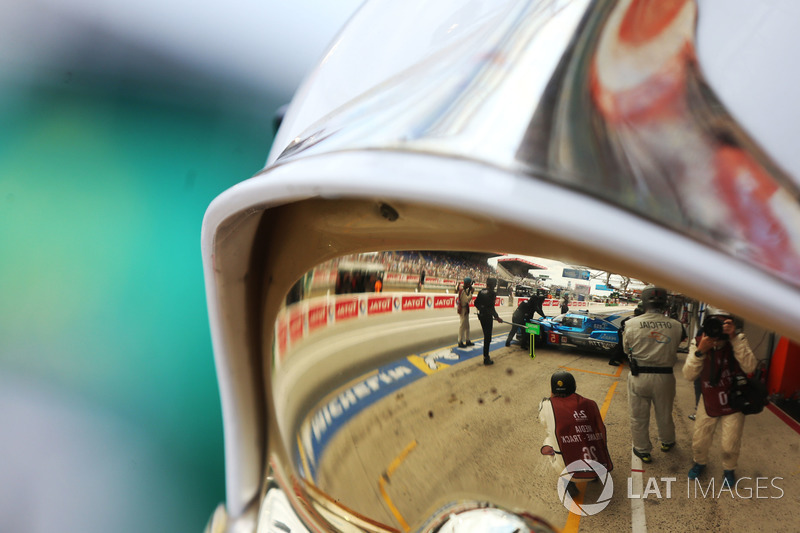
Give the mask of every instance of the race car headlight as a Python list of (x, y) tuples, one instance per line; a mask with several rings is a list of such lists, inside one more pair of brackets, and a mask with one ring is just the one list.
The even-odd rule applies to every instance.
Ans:
[[(366, 3), (298, 93), (287, 114), (266, 169), (216, 198), (205, 216), (202, 241), (210, 321), (225, 423), (226, 503), (231, 524), (251, 524), (270, 487), (283, 489), (294, 511), (310, 528), (367, 531), (418, 530), (439, 509), (462, 499), (517, 512), (547, 513), (546, 504), (499, 483), (485, 483), (471, 467), (480, 460), (462, 460), (458, 476), (435, 478), (442, 457), (433, 453), (408, 473), (411, 488), (383, 497), (389, 483), (402, 484), (396, 469), (420, 444), (415, 435), (439, 415), (434, 407), (423, 411), (401, 431), (389, 422), (359, 429), (384, 447), (385, 470), (377, 474), (336, 469), (349, 463), (334, 456), (320, 457), (303, 439), (337, 420), (325, 403), (360, 376), (375, 375), (403, 349), (430, 341), (425, 324), (394, 331), (388, 340), (380, 329), (360, 332), (309, 327), (309, 310), (294, 316), (286, 301), (291, 288), (320, 265), (358, 253), (411, 250), (511, 253), (560, 259), (648, 281), (714, 304), (796, 340), (800, 311), (800, 209), (797, 180), (780, 169), (724, 109), (700, 73), (693, 47), (697, 5), (691, 1), (650, 4), (636, 11), (630, 2), (532, 2), (513, 0), (482, 3), (472, 11), (459, 9), (460, 2), (444, 3), (431, 12), (419, 1)], [(494, 449), (496, 442), (475, 442), (485, 434), (449, 435), (463, 449)], [(377, 461), (368, 447), (358, 449), (363, 464)], [(363, 299), (355, 298), (349, 312), (360, 313)], [(388, 59), (371, 70), (363, 68), (377, 58)], [(759, 291), (742, 291), (742, 279)], [(415, 395), (433, 394), (420, 384)], [(385, 35), (403, 35), (402, 45)], [(338, 312), (324, 307), (326, 318)]]

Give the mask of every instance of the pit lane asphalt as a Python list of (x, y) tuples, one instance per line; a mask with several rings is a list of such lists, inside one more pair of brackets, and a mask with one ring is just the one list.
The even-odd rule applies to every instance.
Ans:
[[(722, 472), (717, 434), (707, 473), (700, 485), (689, 484), (685, 475), (692, 463), (690, 446), (693, 423), (687, 416), (695, 410), (692, 384), (681, 377), (684, 353), (676, 365), (677, 393), (674, 415), (679, 444), (667, 454), (659, 451), (654, 419), (651, 425), (654, 463), (645, 467), (631, 454), (626, 381), (628, 367), (610, 367), (605, 356), (564, 349), (537, 349), (535, 360), (515, 345), (492, 352), (496, 364), (486, 368), (479, 357), (440, 364), (437, 370), (369, 406), (351, 419), (331, 438), (317, 467), (316, 484), (340, 504), (403, 531), (415, 529), (438, 508), (458, 497), (486, 499), (515, 509), (528, 511), (565, 531), (798, 531), (800, 527), (795, 511), (800, 500), (800, 436), (769, 410), (747, 418), (737, 474), (741, 479), (738, 493), (719, 492)], [(549, 376), (559, 368), (568, 368), (576, 377), (579, 393), (604, 406), (609, 448), (615, 467), (611, 475), (614, 493), (606, 508), (596, 515), (579, 517), (569, 512), (560, 501), (556, 488), (558, 474), (539, 453), (545, 430), (537, 421), (538, 401), (549, 394)], [(454, 338), (458, 320), (452, 315), (434, 323), (444, 337), (403, 332), (384, 347), (384, 360), (403, 355), (424, 355), (451, 350), (454, 345), (441, 340)], [(585, 502), (595, 502), (602, 489), (597, 482), (585, 486)], [(504, 340), (509, 327), (496, 325), (496, 338)], [(472, 319), (473, 341), (481, 327)], [(387, 321), (381, 339), (391, 338)], [(642, 489), (636, 490), (636, 474), (642, 477)], [(510, 318), (511, 309), (499, 309), (504, 318)], [(640, 495), (644, 489), (647, 498), (630, 498), (629, 494)], [(714, 480), (713, 498), (708, 485)], [(628, 477), (635, 478), (630, 490)], [(354, 375), (340, 377), (352, 381)]]

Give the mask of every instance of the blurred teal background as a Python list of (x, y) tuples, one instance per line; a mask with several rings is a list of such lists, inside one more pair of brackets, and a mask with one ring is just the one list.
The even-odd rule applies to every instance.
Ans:
[(201, 220), (210, 202), (223, 191), (263, 168), (272, 141), (274, 113), (291, 99), (303, 76), (316, 64), (336, 32), (362, 0), (280, 2), (276, 0), (236, 0), (224, 3), (187, 0), (124, 2), (117, 0), (29, 0), (4, 4), (0, 24), (0, 533), (109, 533), (202, 532), (215, 507), (225, 499), (222, 418), (207, 316), (200, 244)]
[(221, 413), (209, 332), (200, 247), (202, 214), (216, 195), (264, 167), (272, 134), (272, 115), (280, 103), (265, 96), (241, 99), (219, 87), (195, 93), (186, 85), (140, 85), (64, 72), (58, 78), (5, 85), (0, 98), (0, 418), (0, 532), (91, 531), (201, 531), (216, 505), (224, 500), (224, 472)]

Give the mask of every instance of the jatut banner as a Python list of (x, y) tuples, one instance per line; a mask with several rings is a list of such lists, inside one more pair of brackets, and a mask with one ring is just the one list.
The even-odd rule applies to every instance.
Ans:
[(456, 295), (449, 295), (447, 296), (433, 296), (433, 308), (437, 309), (456, 308)]
[(393, 296), (381, 296), (379, 297), (367, 297), (367, 314), (370, 315), (385, 313), (393, 311)]
[[(282, 358), (292, 346), (313, 332), (339, 322), (391, 313), (432, 310), (456, 309), (456, 296), (452, 294), (408, 293), (389, 292), (387, 293), (365, 293), (318, 297), (293, 304), (280, 312), (276, 321), (275, 332), (275, 363), (279, 365)], [(504, 306), (505, 298), (496, 297), (495, 306)]]
[(426, 295), (415, 295), (411, 296), (401, 296), (401, 311), (422, 310), (426, 308)]

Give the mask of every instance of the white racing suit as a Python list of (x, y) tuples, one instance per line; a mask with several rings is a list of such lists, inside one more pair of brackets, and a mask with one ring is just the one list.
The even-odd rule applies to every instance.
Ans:
[[(738, 460), (745, 417), (743, 413), (734, 410), (727, 405), (727, 394), (712, 386), (708, 379), (701, 379), (703, 395), (698, 403), (692, 445), (694, 463), (707, 465), (709, 452), (717, 425), (721, 424), (722, 465), (724, 470), (735, 470)], [(699, 358), (695, 356), (696, 344), (693, 340), (682, 373), (686, 379), (692, 381), (700, 377), (707, 378), (712, 357), (724, 358), (723, 352), (712, 352)], [(730, 342), (732, 353), (743, 373), (752, 373), (758, 364), (744, 333), (738, 333)]]
[(654, 409), (659, 438), (662, 443), (672, 444), (676, 441), (674, 421), (672, 415), (676, 384), (672, 369), (677, 361), (677, 350), (680, 343), (685, 337), (685, 330), (680, 322), (655, 311), (649, 311), (627, 321), (623, 336), (623, 347), (629, 358), (636, 361), (642, 370), (638, 377), (630, 373), (628, 377), (628, 389), (631, 430), (633, 445), (636, 451), (643, 454), (652, 452), (652, 444), (649, 437), (650, 411), (652, 405)]

